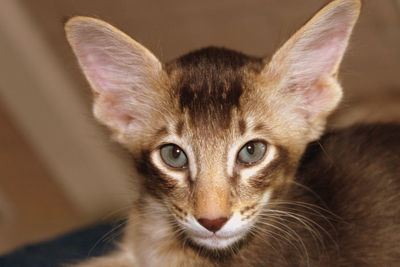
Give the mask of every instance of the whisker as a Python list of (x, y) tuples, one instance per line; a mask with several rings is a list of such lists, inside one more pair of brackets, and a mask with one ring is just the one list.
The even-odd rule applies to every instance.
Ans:
[[(327, 237), (331, 242), (338, 252), (339, 251), (339, 247), (336, 241), (326, 227), (323, 226), (313, 218), (315, 216), (322, 219), (328, 225), (330, 230), (336, 232), (336, 228), (332, 222), (332, 216), (336, 219), (340, 217), (321, 207), (317, 205), (299, 201), (275, 201), (268, 204), (270, 205), (280, 207), (281, 205), (284, 207), (277, 209), (264, 209), (260, 214), (260, 216), (265, 217), (271, 217), (271, 213), (280, 214), (281, 216), (285, 216), (294, 220), (293, 223), (297, 222), (305, 227), (303, 228), (310, 232), (311, 236), (314, 240), (315, 243), (320, 250), (326, 250), (325, 238), (323, 238), (323, 235)], [(322, 212), (328, 213), (329, 217), (323, 214)]]
[[(288, 263), (287, 258), (283, 256), (282, 252), (282, 247), (281, 242), (284, 241), (297, 250), (299, 249), (295, 246), (295, 245), (291, 243), (290, 239), (285, 238), (284, 237), (282, 241), (282, 235), (280, 235), (274, 231), (266, 230), (268, 229), (264, 228), (254, 225), (248, 230), (255, 235), (255, 237), (263, 243), (266, 243), (275, 253), (273, 254), (276, 259), (279, 257), (281, 261), (282, 259), (286, 264), (287, 265)], [(268, 240), (270, 239), (266, 239), (266, 235), (268, 238), (272, 238), (275, 241), (276, 245), (280, 247), (281, 249), (279, 249)], [(264, 263), (259, 262), (261, 263), (258, 265), (263, 265)]]
[(132, 205), (128, 205), (123, 207), (122, 207), (112, 211), (101, 218), (101, 221), (107, 221), (112, 218), (117, 217), (126, 217), (126, 213), (131, 209), (132, 209)]
[[(298, 223), (299, 223), (304, 226), (306, 230), (310, 232), (313, 239), (318, 248), (323, 247), (324, 245), (323, 239), (319, 232), (313, 227), (314, 222), (306, 218), (302, 218), (304, 219), (298, 217), (294, 214), (287, 213), (283, 211), (275, 210), (267, 210), (273, 214), (273, 213), (277, 213), (281, 215), (282, 216), (286, 216), (293, 219)], [(261, 215), (263, 216), (275, 218), (278, 216), (276, 216), (272, 215), (268, 213), (264, 214)], [(281, 217), (278, 217), (279, 219), (283, 220), (287, 222), (288, 220)]]
[(268, 204), (274, 205), (272, 204), (282, 205), (286, 205), (299, 206), (317, 213), (318, 214), (325, 218), (327, 217), (320, 212), (318, 210), (325, 212), (330, 215), (337, 220), (343, 222), (345, 222), (342, 218), (328, 209), (322, 207), (318, 205), (300, 201), (275, 201)]
[(312, 194), (317, 199), (326, 207), (328, 207), (328, 206), (325, 202), (321, 197), (319, 194), (318, 194), (313, 190), (309, 187), (305, 185), (294, 180), (291, 180), (290, 182), (295, 185), (302, 188), (303, 189), (304, 189), (308, 192)]
[[(249, 232), (255, 236), (257, 238), (258, 238), (264, 242), (265, 242), (265, 236), (261, 234), (266, 234), (273, 239), (278, 243), (281, 240), (274, 235), (278, 235), (278, 234), (272, 231), (268, 231), (267, 229), (259, 228), (258, 229), (256, 225), (254, 225), (249, 228)], [(273, 250), (279, 254), (278, 252), (279, 250), (274, 247), (271, 242), (268, 242), (268, 244)]]
[(110, 235), (114, 233), (123, 226), (125, 225), (126, 221), (123, 221), (115, 226), (101, 237), (102, 238), (99, 238), (91, 248), (88, 253), (88, 256), (90, 256), (94, 249)]
[[(287, 231), (279, 227), (267, 222), (263, 221), (259, 221), (258, 223), (271, 227), (281, 232), (282, 232), (288, 236), (292, 239), (297, 241), (301, 247), (302, 249), (296, 246), (286, 238), (284, 239), (290, 244), (291, 244), (300, 254), (302, 250), (304, 254), (306, 259), (307, 263), (309, 262), (309, 257), (307, 249), (301, 237), (292, 229), (285, 224), (277, 221), (273, 221), (276, 223), (287, 229)], [(275, 217), (278, 218), (280, 217)]]

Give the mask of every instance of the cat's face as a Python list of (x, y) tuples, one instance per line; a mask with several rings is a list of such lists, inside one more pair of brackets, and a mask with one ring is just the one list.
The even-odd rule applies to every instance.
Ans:
[(77, 17), (69, 21), (66, 26), (68, 39), (94, 92), (95, 99), (94, 112), (97, 119), (112, 130), (114, 138), (131, 151), (143, 180), (144, 195), (150, 195), (171, 214), (171, 226), (197, 246), (214, 250), (228, 248), (251, 233), (264, 208), (283, 197), (293, 178), (299, 160), (308, 142), (317, 139), (323, 130), (326, 118), (338, 103), (341, 97), (341, 89), (335, 77), (353, 26), (358, 15), (359, 1), (337, 0), (326, 7), (292, 37), (269, 61), (251, 57), (225, 49), (209, 48), (194, 52), (163, 65), (148, 50), (113, 27), (96, 19)]
[[(298, 127), (297, 140), (286, 133), (291, 126), (285, 124), (290, 122), (290, 118), (285, 118), (284, 111), (278, 112), (273, 95), (259, 93), (274, 85), (267, 82), (258, 82), (265, 62), (229, 50), (213, 48), (207, 48), (183, 57), (166, 65), (169, 82), (165, 83), (167, 94), (164, 102), (166, 113), (156, 115), (151, 119), (154, 123), (146, 133), (152, 136), (150, 143), (142, 145), (137, 156), (139, 167), (144, 177), (144, 182), (151, 192), (165, 204), (176, 221), (179, 228), (183, 229), (186, 237), (200, 245), (215, 249), (228, 247), (248, 234), (262, 208), (274, 198), (281, 197), (285, 187), (290, 181), (297, 164), (298, 158), (306, 142), (305, 133), (300, 133), (302, 127)], [(297, 120), (305, 124), (304, 118), (299, 117)]]

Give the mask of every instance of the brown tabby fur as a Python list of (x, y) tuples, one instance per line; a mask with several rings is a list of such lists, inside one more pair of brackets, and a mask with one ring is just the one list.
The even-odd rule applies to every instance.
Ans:
[[(359, 0), (336, 0), (323, 9), (288, 41), (270, 60), (248, 56), (228, 49), (211, 47), (192, 52), (163, 65), (145, 48), (111, 26), (99, 20), (80, 17), (71, 19), (66, 25), (67, 37), (92, 88), (95, 96), (94, 111), (96, 118), (111, 129), (114, 138), (130, 151), (140, 179), (140, 197), (132, 206), (122, 242), (114, 254), (84, 262), (80, 266), (392, 266), (400, 259), (400, 126), (390, 125), (356, 126), (327, 134), (320, 139), (328, 116), (340, 101), (342, 90), (336, 78), (341, 59), (360, 8)], [(255, 221), (246, 230), (246, 235), (222, 249), (199, 244), (183, 225), (193, 223), (190, 219), (229, 217), (239, 216), (242, 222)], [(254, 166), (243, 166), (231, 160), (233, 146), (237, 150), (250, 140), (264, 141), (268, 147), (266, 156)], [(158, 160), (159, 150), (166, 143), (176, 143), (184, 149), (189, 159), (189, 167), (185, 169), (171, 169)], [(317, 51), (326, 38), (329, 47), (315, 56), (313, 50)], [(332, 52), (332, 56), (318, 62), (319, 58)]]

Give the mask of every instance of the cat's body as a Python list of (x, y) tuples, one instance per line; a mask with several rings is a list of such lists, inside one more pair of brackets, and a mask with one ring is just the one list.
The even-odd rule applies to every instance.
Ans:
[[(108, 259), (113, 263), (120, 260), (121, 266), (398, 266), (400, 258), (400, 175), (400, 125), (359, 125), (327, 134), (318, 141), (309, 145), (294, 180), (295, 184), (285, 198), (276, 203), (278, 213), (268, 212), (280, 217), (275, 225), (274, 233), (260, 232), (248, 240), (237, 255), (230, 257), (222, 257), (218, 260), (195, 249), (176, 238), (167, 215), (168, 211), (149, 196), (136, 203), (127, 225), (126, 233), (123, 243), (125, 248)], [(105, 261), (104, 265), (98, 265), (92, 260), (93, 266), (112, 266)], [(89, 266), (87, 262), (81, 266)]]
[(82, 266), (318, 266), (393, 265), (399, 260), (400, 224), (399, 220), (400, 162), (399, 126), (356, 127), (327, 135), (318, 143), (313, 143), (322, 135), (327, 117), (340, 101), (342, 90), (336, 78), (340, 63), (361, 5), (358, 0), (336, 0), (323, 9), (288, 41), (270, 60), (252, 57), (226, 49), (208, 48), (193, 52), (164, 65), (145, 48), (111, 26), (96, 19), (77, 17), (66, 23), (67, 36), (92, 87), (95, 98), (94, 111), (96, 118), (112, 130), (114, 138), (130, 151), (139, 176), (141, 196), (132, 207), (120, 248), (113, 254), (86, 262)]

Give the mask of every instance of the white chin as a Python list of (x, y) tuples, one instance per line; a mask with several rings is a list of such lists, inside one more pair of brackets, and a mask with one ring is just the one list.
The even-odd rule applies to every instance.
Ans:
[(203, 247), (205, 247), (211, 249), (223, 249), (227, 248), (235, 243), (241, 239), (241, 235), (236, 235), (228, 237), (222, 237), (215, 234), (211, 235), (213, 236), (203, 237), (192, 237), (191, 239), (197, 244)]

